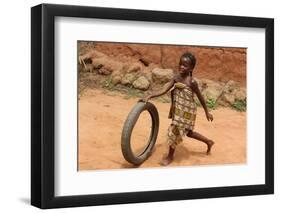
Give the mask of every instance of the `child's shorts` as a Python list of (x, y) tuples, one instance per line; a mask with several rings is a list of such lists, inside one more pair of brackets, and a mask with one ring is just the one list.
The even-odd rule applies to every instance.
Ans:
[(167, 141), (168, 145), (172, 147), (173, 148), (177, 148), (175, 147), (183, 141), (183, 137), (188, 134), (189, 130), (182, 128), (180, 128), (176, 126), (173, 124), (171, 124), (168, 129), (167, 136)]

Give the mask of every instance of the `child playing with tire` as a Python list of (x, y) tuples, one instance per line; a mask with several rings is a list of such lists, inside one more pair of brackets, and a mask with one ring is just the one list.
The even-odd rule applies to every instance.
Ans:
[(193, 131), (195, 123), (197, 107), (193, 97), (195, 93), (204, 109), (206, 117), (208, 121), (213, 121), (213, 116), (209, 112), (207, 108), (206, 103), (198, 87), (198, 84), (192, 76), (193, 71), (196, 64), (196, 59), (194, 55), (186, 51), (180, 58), (179, 65), (179, 73), (175, 75), (171, 81), (167, 85), (163, 90), (159, 91), (147, 96), (139, 100), (145, 102), (149, 101), (149, 99), (160, 96), (166, 93), (171, 89), (171, 105), (170, 110), (169, 117), (172, 121), (168, 129), (167, 136), (167, 142), (169, 146), (169, 150), (167, 156), (162, 159), (160, 163), (161, 165), (165, 166), (169, 164), (173, 161), (175, 149), (176, 149), (177, 145), (183, 141), (183, 137), (186, 136), (193, 138), (205, 143), (207, 145), (207, 149), (206, 153), (209, 154), (213, 145), (214, 145), (214, 141), (209, 139), (197, 132)]

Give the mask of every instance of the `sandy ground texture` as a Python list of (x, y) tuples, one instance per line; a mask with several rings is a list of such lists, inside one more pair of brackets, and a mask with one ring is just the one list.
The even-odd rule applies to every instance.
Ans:
[[(112, 169), (131, 168), (135, 167), (126, 161), (123, 156), (121, 150), (121, 134), (123, 126), (128, 114), (136, 103), (139, 98), (133, 98), (126, 100), (121, 93), (102, 90), (92, 89), (85, 92), (79, 101), (79, 127), (78, 162), (78, 170)], [(212, 165), (217, 164), (221, 165), (226, 164), (237, 164), (246, 163), (246, 112), (240, 112), (227, 108), (219, 108), (211, 112), (214, 117), (214, 122), (208, 122), (206, 118), (202, 107), (198, 107), (196, 123), (194, 131), (198, 132), (215, 141), (211, 155), (205, 155), (207, 147), (204, 143), (184, 136), (183, 143), (178, 146), (175, 153), (174, 160), (169, 166)], [(149, 167), (160, 167), (159, 161), (167, 154), (168, 147), (166, 141), (166, 133), (171, 121), (168, 117), (170, 103), (163, 103), (152, 99), (151, 102), (155, 104), (159, 112), (160, 122), (159, 132), (156, 144), (152, 154), (140, 167), (144, 168)], [(139, 152), (146, 142), (150, 131), (149, 113), (142, 113), (132, 133), (132, 146), (135, 153)]]

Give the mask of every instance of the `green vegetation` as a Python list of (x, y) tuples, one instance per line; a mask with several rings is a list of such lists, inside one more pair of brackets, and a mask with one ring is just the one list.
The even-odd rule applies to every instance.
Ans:
[(102, 88), (106, 89), (110, 91), (114, 91), (112, 90), (118, 91), (124, 94), (125, 94), (124, 99), (129, 99), (135, 97), (143, 97), (143, 91), (136, 89), (131, 85), (126, 85), (128, 86), (117, 84), (119, 85), (114, 85), (112, 81), (112, 77), (110, 76), (104, 80), (102, 84)]
[(208, 98), (206, 102), (207, 107), (212, 110), (216, 109), (217, 106), (216, 101), (214, 98)]
[(125, 97), (124, 95), (124, 99), (129, 99), (135, 97), (139, 97), (139, 98), (143, 97), (143, 92), (140, 90), (133, 88), (133, 86), (131, 85), (127, 87), (126, 92), (127, 90)]
[(110, 76), (107, 78), (106, 79), (103, 83), (102, 87), (107, 89), (111, 91), (114, 90), (115, 85), (114, 85), (112, 81), (112, 77)]
[(232, 106), (232, 108), (236, 110), (241, 112), (245, 112), (247, 108), (247, 103), (246, 99), (242, 100), (238, 100), (236, 99)]
[[(125, 95), (123, 97), (124, 99), (137, 98), (142, 98), (144, 95), (144, 91), (137, 89), (136, 89), (131, 85), (122, 85), (120, 84), (114, 85), (112, 81), (112, 78), (113, 77), (109, 76), (102, 82), (101, 86), (105, 89), (111, 91), (115, 91), (113, 90), (120, 92)], [(236, 99), (234, 103), (231, 106), (231, 108), (237, 111), (242, 112), (246, 112), (247, 108), (247, 102), (246, 97), (244, 100), (238, 99)], [(215, 99), (213, 98), (207, 97), (206, 100), (206, 104), (209, 110), (213, 110), (217, 108), (218, 106)], [(169, 97), (167, 96), (162, 96), (157, 98), (154, 100), (164, 103), (169, 103), (171, 102)], [(87, 81), (84, 81), (85, 85), (91, 85), (99, 83), (96, 81), (97, 80), (89, 82), (88, 78)], [(79, 87), (79, 95), (81, 96), (83, 92), (86, 88), (86, 86), (82, 85), (84, 86)], [(200, 100), (196, 97), (195, 96), (194, 100), (197, 106), (201, 108)]]

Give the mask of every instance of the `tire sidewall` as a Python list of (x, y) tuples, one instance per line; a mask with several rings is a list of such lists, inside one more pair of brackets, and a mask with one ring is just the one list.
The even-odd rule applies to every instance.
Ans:
[[(153, 104), (149, 102), (146, 103), (142, 102), (138, 102), (131, 111), (128, 115), (123, 127), (122, 135), (121, 140), (121, 147), (124, 158), (129, 162), (135, 165), (139, 165), (143, 163), (151, 154), (157, 139), (159, 128), (159, 116), (158, 111), (154, 105), (155, 104)], [(149, 144), (146, 148), (143, 153), (138, 156), (135, 156), (131, 148), (131, 135), (135, 125), (137, 122), (142, 112), (145, 112), (143, 111), (148, 111), (151, 117), (152, 125), (152, 127), (148, 144)]]

